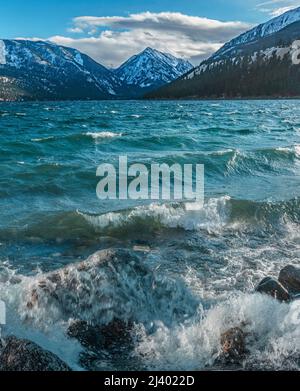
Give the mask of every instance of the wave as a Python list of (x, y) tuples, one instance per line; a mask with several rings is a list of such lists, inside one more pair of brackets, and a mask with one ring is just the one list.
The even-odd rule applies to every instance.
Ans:
[(150, 335), (141, 327), (139, 333), (140, 342), (136, 348), (136, 354), (143, 359), (148, 370), (197, 370), (214, 367), (214, 363), (220, 351), (220, 335), (231, 327), (235, 327), (246, 324), (244, 331), (248, 334), (247, 347), (250, 352), (243, 362), (244, 370), (299, 370), (299, 365), (297, 361), (300, 351), (299, 336), (299, 321), (294, 321), (299, 317), (300, 305), (299, 301), (289, 304), (282, 304), (266, 296), (255, 294), (236, 294), (227, 300), (207, 310), (199, 307), (199, 314), (184, 326), (168, 327), (161, 323), (156, 331)]
[(106, 139), (116, 138), (122, 136), (122, 133), (117, 133), (106, 131), (102, 131), (100, 132), (91, 132), (74, 134), (57, 136), (52, 135), (50, 136), (37, 138), (33, 138), (32, 137), (31, 142), (41, 143), (45, 143), (55, 141), (64, 141), (79, 142), (85, 139), (91, 138), (95, 140)]
[(223, 156), (227, 158), (225, 165), (224, 176), (237, 175), (255, 175), (259, 172), (264, 172), (277, 174), (280, 172), (294, 169), (293, 163), (300, 159), (300, 145), (294, 145), (289, 147), (278, 147), (245, 151), (235, 150), (229, 151)]
[(200, 203), (156, 204), (137, 207), (131, 210), (107, 213), (100, 215), (91, 215), (86, 213), (78, 212), (89, 223), (98, 230), (104, 230), (113, 231), (118, 228), (126, 227), (126, 230), (130, 229), (146, 229), (149, 231), (161, 228), (178, 229), (183, 229), (187, 231), (200, 230), (205, 230), (209, 232), (220, 232), (226, 228), (237, 229), (247, 226), (264, 229), (277, 229), (289, 222), (300, 224), (300, 201), (298, 198), (283, 202), (259, 202), (244, 200), (237, 200), (233, 199), (228, 196), (217, 198), (212, 198), (206, 201), (204, 205)]
[(34, 138), (30, 140), (33, 142), (46, 142), (51, 140), (55, 140), (55, 137), (53, 136), (48, 136), (50, 137), (38, 138)]
[(72, 361), (74, 367), (74, 354), (78, 352), (78, 343), (72, 341), (75, 345), (72, 350), (71, 341), (67, 338), (66, 333), (69, 323), (76, 319), (84, 320), (92, 324), (107, 324), (115, 318), (126, 321), (130, 320), (140, 324), (148, 324), (151, 328), (151, 323), (159, 319), (169, 326), (174, 322), (181, 322), (196, 311), (197, 302), (186, 287), (182, 279), (176, 279), (162, 274), (147, 265), (142, 257), (131, 251), (121, 249), (102, 251), (94, 254), (84, 262), (70, 265), (46, 274), (39, 273), (35, 276), (27, 277), (19, 274), (7, 268), (0, 268), (0, 296), (7, 303), (8, 313), (6, 333), (12, 332), (16, 335), (26, 336), (57, 354), (70, 357), (61, 357), (68, 362)]
[(142, 206), (129, 210), (117, 212), (111, 212), (100, 215), (94, 215), (78, 212), (88, 222), (98, 230), (112, 230), (119, 228), (126, 227), (126, 231), (131, 228), (140, 230), (144, 226), (145, 229), (155, 230), (163, 227), (175, 229), (182, 228), (189, 231), (198, 229), (215, 230), (222, 228), (228, 219), (228, 212), (227, 203), (231, 197), (221, 197), (221, 198), (208, 200), (204, 206), (200, 203), (195, 202), (191, 203), (160, 204), (154, 203), (147, 206)]
[[(187, 282), (184, 275), (167, 275), (159, 265), (159, 259), (153, 264), (154, 253), (148, 257), (123, 249), (102, 251), (94, 254), (85, 262), (70, 265), (46, 274), (39, 273), (35, 276), (26, 277), (6, 268), (0, 269), (0, 293), (8, 308), (8, 327), (5, 332), (28, 338), (57, 354), (74, 368), (80, 352), (80, 347), (76, 341), (71, 341), (65, 336), (68, 325), (75, 319), (85, 320), (92, 324), (106, 324), (115, 318), (134, 322), (133, 334), (135, 346), (131, 356), (147, 370), (194, 370), (214, 368), (216, 358), (220, 352), (220, 335), (232, 327), (243, 327), (247, 337), (246, 341), (249, 352), (243, 363), (245, 369), (285, 369), (292, 370), (299, 369), (297, 358), (300, 352), (299, 324), (300, 302), (282, 303), (267, 296), (233, 290), (215, 303), (207, 303), (194, 290), (194, 285)], [(194, 273), (194, 281), (201, 285), (205, 276)], [(213, 293), (215, 288), (213, 281), (206, 289)]]
[(102, 235), (120, 238), (136, 238), (142, 235), (146, 236), (164, 230), (202, 231), (222, 235), (227, 230), (238, 232), (251, 229), (257, 231), (281, 234), (288, 231), (292, 225), (298, 226), (300, 222), (300, 201), (298, 197), (291, 200), (278, 202), (261, 202), (233, 199), (228, 196), (206, 200), (204, 205), (196, 202), (191, 203), (169, 203), (161, 204), (155, 203), (134, 208), (100, 214), (92, 214), (78, 210), (74, 211), (43, 214), (33, 213), (29, 220), (19, 221), (19, 227), (0, 229), (0, 240), (16, 240), (38, 238), (45, 240), (71, 240), (76, 238), (97, 240)]
[(101, 139), (110, 138), (121, 137), (122, 135), (122, 133), (115, 133), (107, 131), (103, 131), (101, 132), (88, 132), (87, 131), (86, 136), (92, 137), (94, 139)]

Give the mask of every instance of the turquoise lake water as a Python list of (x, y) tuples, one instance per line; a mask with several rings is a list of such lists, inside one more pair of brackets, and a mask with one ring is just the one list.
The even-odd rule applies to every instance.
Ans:
[[(281, 268), (288, 264), (300, 265), (300, 102), (292, 100), (268, 101), (147, 101), (0, 103), (0, 293), (8, 303), (9, 331), (32, 339), (58, 354), (75, 368), (79, 365), (78, 355), (81, 348), (65, 335), (67, 318), (60, 319), (53, 325), (45, 307), (39, 314), (39, 322), (28, 324), (21, 298), (36, 276), (84, 259), (99, 250), (111, 247), (133, 249), (136, 245), (149, 248), (144, 261), (162, 283), (149, 303), (144, 302), (140, 313), (132, 312), (132, 319), (136, 324), (136, 341), (130, 365), (122, 354), (102, 357), (97, 369), (200, 369), (214, 367), (220, 334), (227, 328), (245, 322), (254, 337), (246, 365), (259, 369), (298, 369), (300, 348), (299, 301), (292, 304), (281, 304), (267, 297), (251, 294), (255, 286), (265, 275), (277, 276)], [(100, 201), (96, 195), (96, 169), (102, 163), (117, 163), (120, 155), (127, 155), (130, 163), (205, 164), (205, 205), (190, 209), (185, 203), (159, 203), (135, 201)], [(132, 285), (127, 279), (122, 286), (127, 308), (137, 306), (138, 297), (130, 301)], [(18, 276), (22, 282), (14, 285), (7, 276)], [(113, 291), (115, 281), (106, 281)]]

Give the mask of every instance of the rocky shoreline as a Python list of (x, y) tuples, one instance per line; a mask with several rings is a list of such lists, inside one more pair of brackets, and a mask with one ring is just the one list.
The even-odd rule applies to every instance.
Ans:
[[(271, 297), (281, 302), (291, 302), (300, 299), (300, 268), (297, 268), (292, 265), (288, 265), (280, 271), (278, 280), (272, 277), (265, 277), (259, 284), (254, 291)], [(241, 365), (247, 354), (247, 338), (254, 337), (245, 332), (246, 323), (230, 329), (221, 335), (221, 353), (217, 360), (220, 363), (224, 365), (235, 365), (233, 364)]]
[[(103, 324), (99, 324), (95, 321), (87, 321), (81, 313), (77, 311), (78, 318), (75, 317), (76, 311), (81, 307), (89, 304), (81, 301), (81, 297), (78, 295), (79, 289), (92, 289), (84, 285), (86, 273), (93, 277), (93, 283), (96, 287), (93, 293), (101, 295), (101, 280), (99, 272), (106, 268), (108, 273), (114, 267), (117, 271), (119, 263), (129, 268), (128, 273), (141, 273), (147, 276), (148, 271), (141, 261), (138, 253), (127, 250), (110, 249), (98, 252), (85, 261), (44, 275), (36, 280), (25, 300), (28, 311), (34, 316), (34, 309), (54, 302), (60, 309), (63, 305), (61, 292), (67, 290), (64, 298), (68, 303), (68, 315), (72, 315), (73, 320), (66, 331), (68, 338), (76, 340), (81, 344), (84, 353), (80, 356), (80, 364), (83, 368), (93, 370), (95, 361), (99, 358), (99, 353), (108, 351), (112, 354), (120, 354), (121, 350), (129, 354), (134, 348), (133, 332), (134, 320), (130, 318), (130, 314), (112, 318), (107, 317), (107, 321)], [(33, 342), (13, 336), (7, 336), (0, 341), (0, 371), (72, 371), (70, 367), (54, 354), (44, 349)], [(243, 369), (243, 361), (247, 357), (249, 342), (254, 336), (247, 333), (247, 324), (238, 324), (220, 335), (220, 348), (214, 363), (214, 367), (222, 369)], [(288, 303), (300, 298), (300, 268), (289, 265), (280, 271), (278, 279), (267, 277), (260, 282), (253, 293), (267, 295), (278, 301)]]

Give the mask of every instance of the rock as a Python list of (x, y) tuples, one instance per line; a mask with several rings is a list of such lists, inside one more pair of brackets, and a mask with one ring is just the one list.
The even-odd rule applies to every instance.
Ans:
[(116, 319), (104, 326), (103, 326), (101, 331), (104, 338), (104, 347), (107, 349), (114, 347), (120, 343), (124, 346), (132, 345), (132, 340), (131, 333), (132, 325), (130, 322), (126, 323), (120, 320)]
[(104, 342), (104, 338), (101, 333), (101, 327), (91, 325), (84, 321), (78, 320), (72, 322), (67, 331), (67, 333), (70, 338), (74, 338), (78, 340), (83, 346), (89, 349), (95, 350), (102, 349)]
[(33, 342), (11, 336), (12, 337), (5, 338), (0, 349), (0, 371), (72, 371), (62, 360), (52, 353), (43, 349)]
[(245, 355), (246, 351), (246, 335), (242, 329), (238, 327), (230, 329), (221, 335), (221, 340), (222, 352), (221, 357), (224, 359), (228, 359), (232, 360), (241, 359)]
[(276, 299), (280, 301), (289, 301), (290, 297), (289, 293), (281, 283), (274, 279), (270, 277), (266, 277), (266, 278), (262, 280), (256, 288), (255, 290), (260, 293), (262, 293), (271, 296)]
[(290, 292), (293, 294), (300, 294), (300, 268), (297, 268), (291, 265), (289, 265), (284, 268), (281, 271), (279, 276), (279, 280), (282, 285)]
[(79, 320), (74, 321), (69, 327), (67, 332), (68, 336), (72, 338), (76, 338), (83, 346), (89, 349), (96, 351), (104, 349), (111, 350), (117, 348), (119, 351), (121, 346), (126, 346), (127, 348), (132, 345), (131, 331), (132, 325), (131, 323), (127, 323), (117, 319), (115, 319), (105, 326), (101, 325), (96, 325), (88, 324), (87, 322)]
[[(85, 261), (79, 263), (71, 264), (63, 268), (36, 278), (31, 285), (30, 288), (24, 297), (26, 308), (31, 311), (28, 314), (28, 321), (38, 315), (39, 307), (52, 309), (53, 313), (49, 314), (55, 323), (55, 316), (77, 319), (79, 313), (82, 320), (91, 320), (94, 324), (99, 319), (108, 323), (113, 320), (115, 315), (119, 320), (122, 318), (129, 319), (132, 313), (124, 314), (124, 307), (130, 310), (126, 304), (127, 299), (124, 295), (124, 282), (120, 279), (131, 280), (136, 286), (136, 296), (140, 296), (139, 291), (144, 287), (140, 280), (145, 280), (150, 285), (152, 273), (144, 264), (141, 258), (135, 252), (122, 249), (110, 249), (100, 251), (94, 254)], [(113, 290), (110, 286), (114, 286)]]

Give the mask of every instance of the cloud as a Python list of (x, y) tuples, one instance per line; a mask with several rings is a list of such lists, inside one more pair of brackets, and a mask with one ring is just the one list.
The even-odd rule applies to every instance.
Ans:
[(295, 7), (293, 6), (288, 6), (284, 7), (281, 7), (273, 10), (270, 14), (275, 17), (279, 16), (288, 11), (292, 10)]
[(276, 17), (281, 15), (284, 13), (300, 6), (300, 0), (268, 0), (268, 1), (261, 3), (257, 6), (257, 9), (263, 12), (267, 13), (273, 17)]
[(147, 12), (136, 14), (131, 14), (127, 16), (104, 16), (100, 17), (88, 16), (81, 16), (74, 19), (72, 28), (68, 30), (71, 36), (54, 36), (47, 39), (58, 44), (73, 47), (89, 55), (106, 66), (118, 66), (130, 56), (135, 54), (149, 46), (159, 50), (168, 52), (174, 55), (188, 59), (196, 65), (203, 59), (209, 56), (229, 40), (252, 27), (250, 24), (237, 21), (222, 21), (187, 15), (181, 13), (169, 12), (153, 13)]

